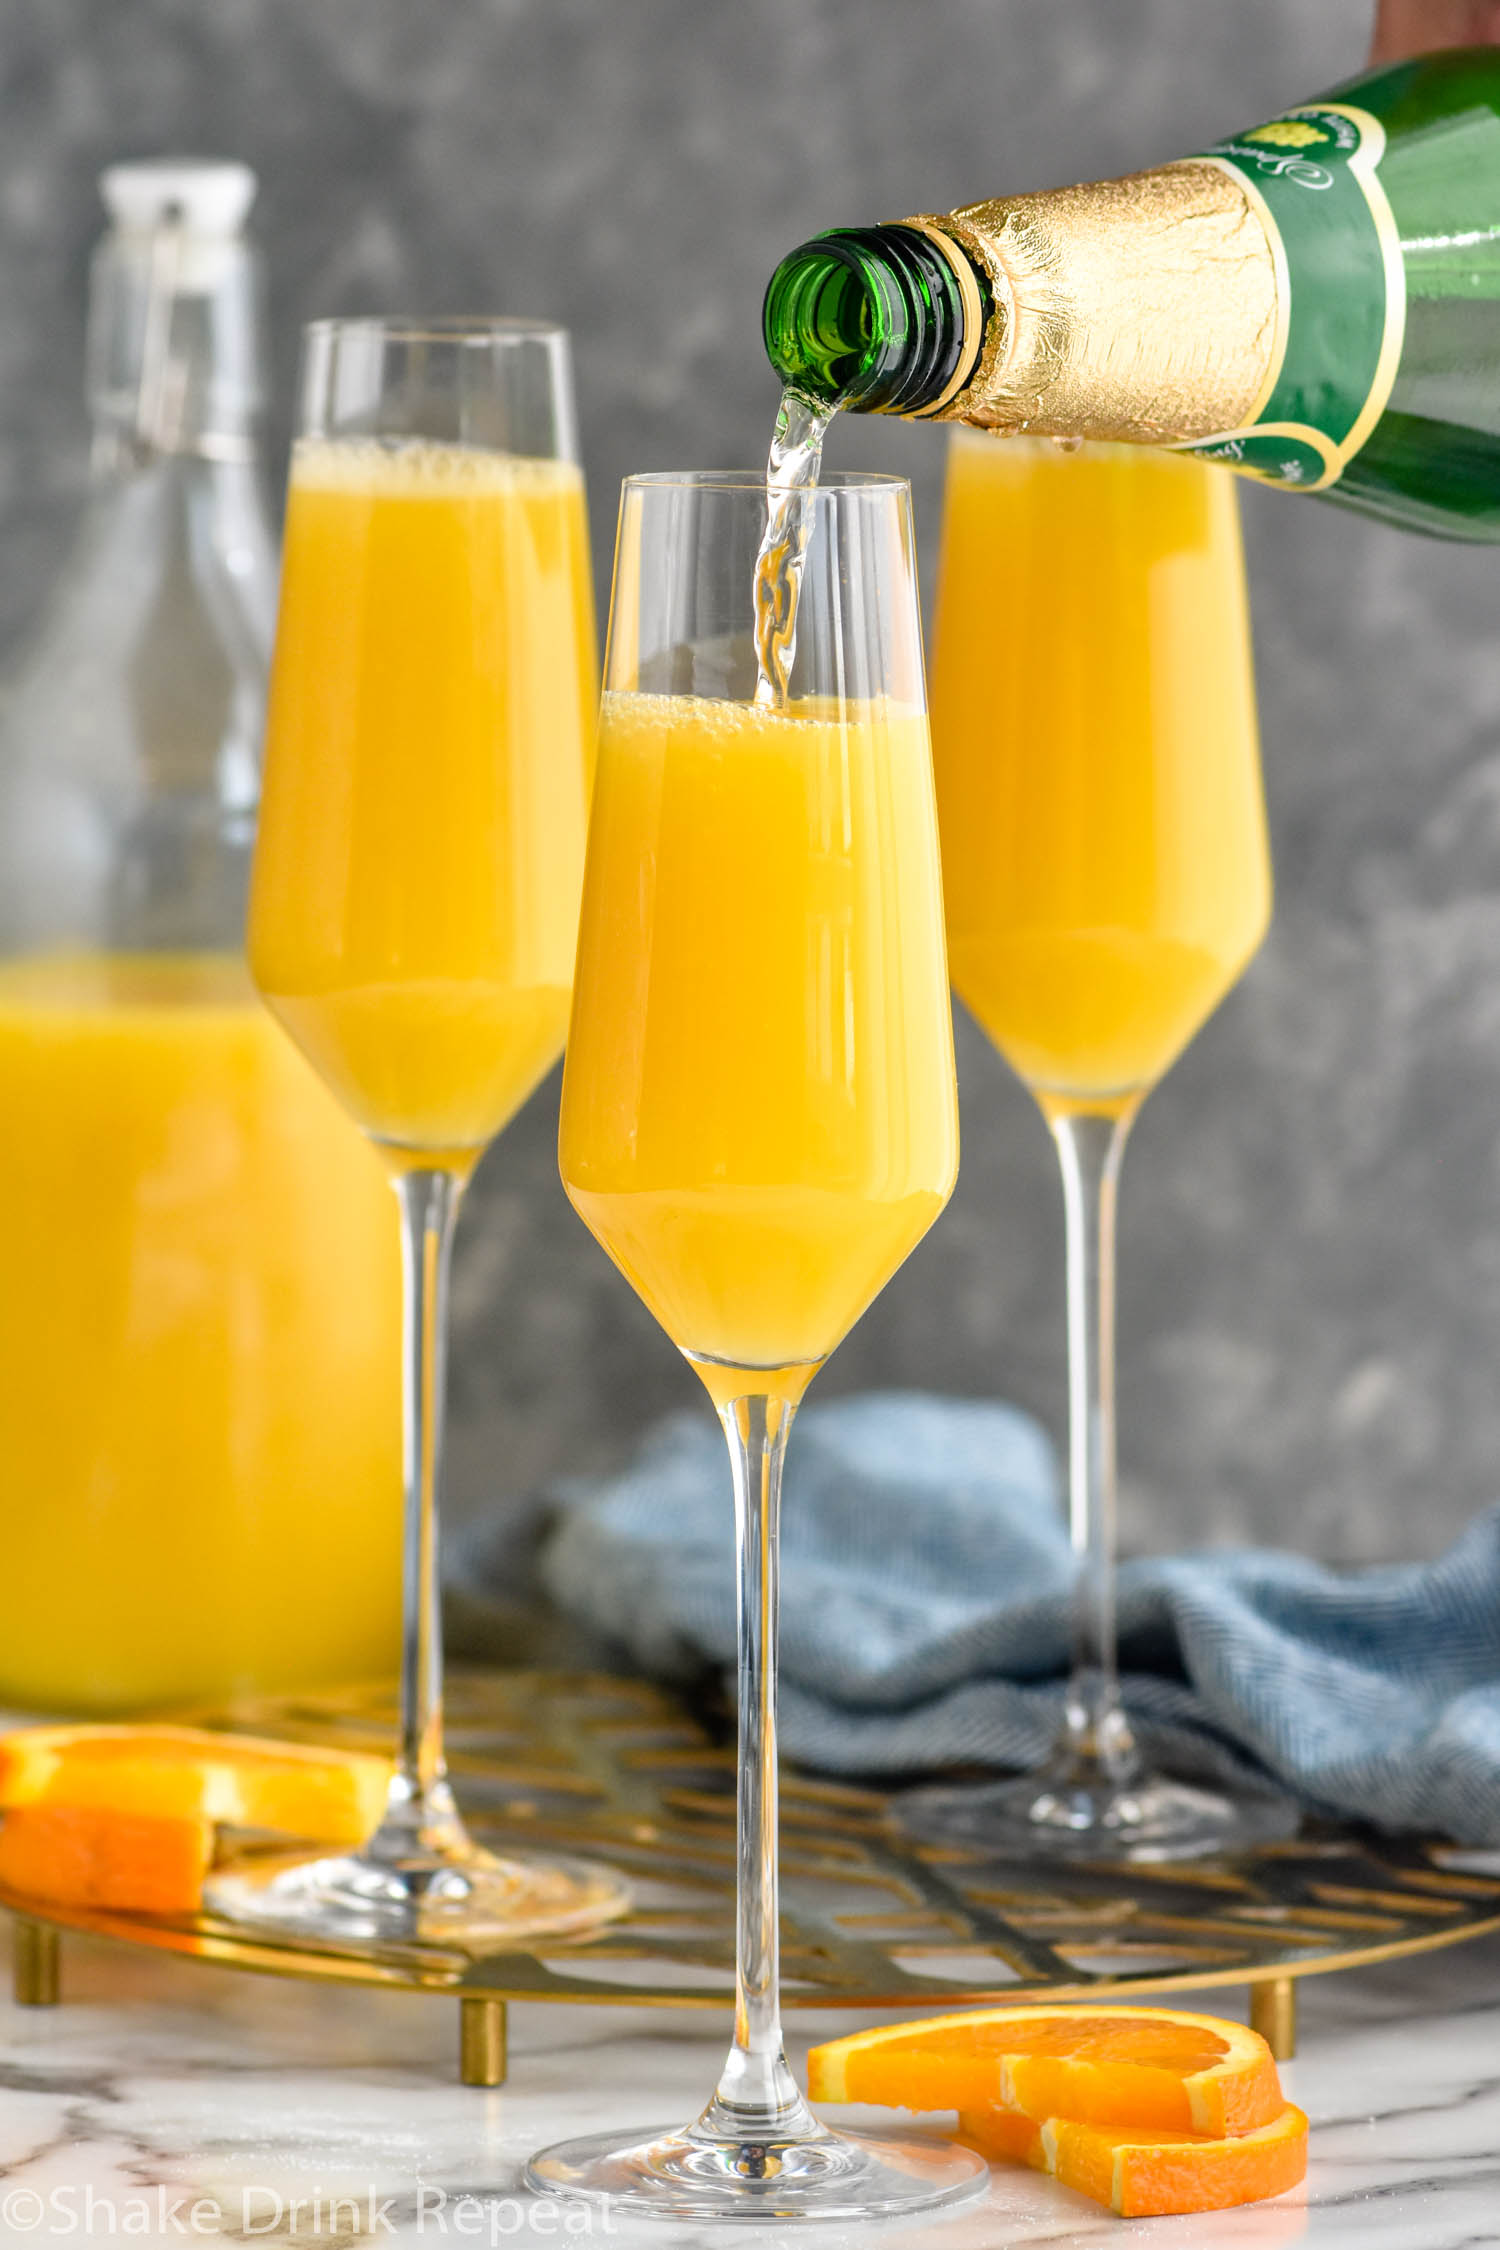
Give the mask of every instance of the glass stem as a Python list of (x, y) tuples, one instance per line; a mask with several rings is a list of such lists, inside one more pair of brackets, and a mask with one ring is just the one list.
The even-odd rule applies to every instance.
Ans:
[(1070, 1532), (1075, 1562), (1073, 1666), (1067, 1694), (1063, 1748), (1069, 1787), (1107, 1791), (1129, 1785), (1139, 1774), (1139, 1754), (1120, 1700), (1116, 1639), (1115, 1250), (1117, 1191), (1122, 1154), (1135, 1112), (1105, 1113), (1054, 1114), (1048, 1121), (1059, 1152), (1065, 1201), (1069, 1383)]
[(765, 2142), (819, 2130), (791, 2075), (783, 2053), (779, 2003), (778, 1777), (776, 1697), (779, 1582), (779, 1510), (784, 1456), (795, 1407), (781, 1398), (746, 1396), (720, 1408), (733, 1470), (736, 1526), (738, 1637), (738, 1768), (736, 2003), (734, 2042), (700, 2129), (741, 2143), (736, 2167), (748, 2178), (765, 2176)]
[(401, 1859), (423, 1851), (450, 1856), (463, 1850), (466, 1842), (446, 1776), (442, 1740), (443, 1657), (439, 1565), (439, 1500), (442, 1470), (449, 1276), (453, 1231), (464, 1182), (450, 1171), (435, 1168), (404, 1171), (394, 1181), (401, 1217), (403, 1292), (403, 1631), (400, 1686), (400, 1729), (397, 1762), (382, 1822), (365, 1853), (379, 1860)]

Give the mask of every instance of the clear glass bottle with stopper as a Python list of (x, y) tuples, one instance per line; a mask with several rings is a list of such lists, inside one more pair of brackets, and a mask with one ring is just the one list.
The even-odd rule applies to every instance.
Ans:
[(7, 699), (0, 753), (0, 944), (12, 952), (51, 942), (113, 949), (239, 948), (258, 785), (257, 762), (275, 599), (275, 553), (257, 482), (254, 425), (262, 401), (255, 257), (240, 230), (256, 189), (253, 173), (237, 163), (117, 165), (100, 182), (113, 223), (93, 256), (87, 383), (93, 424), (91, 498), (77, 546)]
[(7, 1463), (6, 1571), (0, 1579), (0, 1701), (102, 1712), (370, 1674), (394, 1661), (398, 1608), (398, 1284), (383, 1177), (356, 1134), (259, 1008), (241, 958), (275, 582), (275, 547), (259, 491), (254, 431), (263, 393), (256, 258), (242, 231), (257, 183), (236, 163), (188, 162), (113, 166), (100, 182), (111, 223), (93, 258), (88, 345), (92, 485), (80, 537), (0, 705), (0, 1144), (14, 1216), (0, 1239), (0, 1441)]

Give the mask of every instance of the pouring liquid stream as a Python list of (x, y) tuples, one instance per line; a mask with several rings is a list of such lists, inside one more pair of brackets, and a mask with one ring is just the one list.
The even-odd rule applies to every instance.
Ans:
[(808, 401), (789, 388), (783, 391), (770, 448), (766, 472), (767, 524), (756, 558), (755, 588), (756, 706), (774, 709), (784, 707), (795, 656), (797, 609), (813, 515), (811, 500), (817, 486), (824, 440), (834, 409)]

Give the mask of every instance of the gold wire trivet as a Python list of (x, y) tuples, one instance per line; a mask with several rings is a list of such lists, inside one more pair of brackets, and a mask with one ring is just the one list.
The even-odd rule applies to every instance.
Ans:
[[(880, 1792), (786, 1771), (782, 1783), (782, 1964), (787, 2007), (908, 2010), (1251, 1985), (1253, 2016), (1283, 2052), (1294, 2043), (1293, 1979), (1415, 1953), (1500, 1927), (1500, 1862), (1419, 1839), (1383, 1839), (1355, 1829), (1312, 1824), (1300, 1838), (1222, 1862), (1092, 1868), (1003, 1863), (901, 1835)], [(433, 1944), (344, 1945), (242, 1932), (210, 1915), (170, 1918), (46, 1906), (0, 1889), (0, 1903), (23, 1919), (17, 1951), (18, 1995), (36, 2001), (55, 1997), (55, 1929), (81, 1930), (256, 1971), (451, 1994), (464, 2001), (464, 2077), (495, 2084), (504, 2073), (504, 2002), (519, 2000), (717, 2008), (733, 1999), (734, 1761), (670, 1695), (635, 1679), (558, 1673), (462, 1674), (448, 1684), (447, 1743), (450, 1768), (472, 1831), (497, 1848), (542, 1847), (610, 1860), (633, 1880), (634, 1910), (593, 1937), (477, 1957)], [(261, 1702), (210, 1723), (349, 1747), (387, 1747), (394, 1725), (387, 1691), (357, 1691)], [(39, 1939), (54, 1946), (51, 1981)]]

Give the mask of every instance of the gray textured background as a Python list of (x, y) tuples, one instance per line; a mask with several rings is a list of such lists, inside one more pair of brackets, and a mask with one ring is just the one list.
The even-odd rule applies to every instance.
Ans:
[[(814, 229), (1126, 169), (1196, 147), (1354, 70), (1369, 32), (1367, 0), (296, 0), (0, 0), (0, 636), (22, 631), (66, 545), (83, 477), (82, 296), (98, 166), (120, 154), (235, 153), (258, 168), (282, 417), (303, 318), (348, 310), (512, 310), (560, 317), (574, 329), (598, 556), (607, 565), (618, 477), (630, 467), (745, 464), (763, 454), (775, 394), (758, 347), (758, 299), (774, 258)], [(1429, 1552), (1500, 1490), (1500, 751), (1500, 556), (1400, 538), (1317, 504), (1252, 491), (1246, 502), (1280, 908), (1265, 954), (1145, 1112), (1124, 1176), (1121, 1376), (1127, 1538), (1136, 1544), (1253, 1535), (1347, 1556)], [(453, 1503), (465, 1513), (560, 1470), (609, 1462), (647, 1418), (699, 1390), (568, 1210), (555, 1178), (555, 1081), (490, 1154), (465, 1219), (457, 1262)], [(1050, 1147), (1030, 1104), (970, 1027), (960, 1027), (965, 1165), (953, 1207), (820, 1379), (824, 1394), (878, 1382), (1009, 1393), (1057, 1426), (1061, 1404), (1060, 1230)], [(943, 440), (934, 433), (851, 422), (831, 442), (836, 463), (909, 469), (930, 553)], [(278, 477), (286, 425), (269, 432)]]

